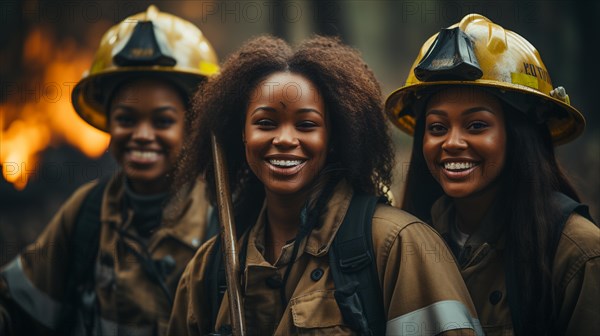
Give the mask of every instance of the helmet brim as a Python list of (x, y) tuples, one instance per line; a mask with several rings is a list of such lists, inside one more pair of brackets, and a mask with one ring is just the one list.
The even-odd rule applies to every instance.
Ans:
[(420, 111), (414, 111), (417, 106), (422, 108), (423, 104), (417, 104), (418, 101), (423, 101), (433, 92), (444, 87), (461, 85), (495, 89), (497, 97), (510, 103), (510, 99), (502, 96), (506, 92), (538, 98), (553, 105), (552, 111), (545, 122), (550, 130), (554, 145), (560, 145), (570, 142), (582, 134), (585, 128), (585, 120), (582, 114), (575, 108), (563, 101), (544, 94), (532, 88), (523, 85), (480, 79), (473, 81), (446, 81), (424, 82), (406, 85), (392, 92), (386, 100), (385, 105), (386, 113), (395, 126), (409, 135), (413, 136), (417, 116)]
[(141, 77), (149, 77), (167, 81), (178, 87), (184, 93), (191, 98), (201, 82), (208, 77), (202, 74), (180, 71), (176, 71), (172, 68), (161, 69), (161, 67), (153, 67), (146, 69), (140, 69), (140, 67), (121, 67), (110, 71), (88, 76), (82, 79), (74, 88), (71, 96), (74, 109), (83, 120), (94, 127), (104, 132), (108, 132), (107, 112), (109, 100), (112, 96), (115, 89), (124, 82)]

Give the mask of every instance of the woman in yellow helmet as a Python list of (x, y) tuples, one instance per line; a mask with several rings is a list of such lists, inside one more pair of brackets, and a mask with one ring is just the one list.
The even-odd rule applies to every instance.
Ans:
[(433, 36), (424, 44), (404, 86), (390, 95), (386, 102), (386, 110), (397, 127), (415, 137), (402, 208), (429, 222), (447, 241), (459, 263), (485, 332), (489, 335), (540, 335), (551, 334), (590, 335), (600, 331), (598, 300), (600, 296), (600, 231), (591, 220), (586, 206), (579, 204), (579, 197), (558, 166), (553, 146), (566, 143), (580, 135), (584, 127), (584, 118), (571, 104), (563, 87), (554, 89), (547, 71), (534, 47), (518, 34), (503, 28), (480, 15), (470, 14), (459, 23)]
[[(304, 41), (295, 52), (282, 40), (270, 37), (260, 37), (248, 42), (229, 58), (219, 75), (212, 78), (204, 85), (194, 107), (204, 112), (195, 122), (197, 132), (190, 139), (189, 154), (184, 171), (193, 174), (206, 171), (208, 181), (215, 170), (210, 148), (210, 131), (214, 132), (226, 152), (232, 193), (236, 196), (235, 213), (238, 227), (247, 229), (239, 240), (241, 284), (247, 335), (285, 335), (309, 333), (340, 335), (355, 334), (401, 334), (405, 333), (476, 334), (478, 324), (467, 292), (450, 252), (437, 234), (417, 219), (391, 206), (375, 203), (377, 196), (383, 197), (390, 182), (393, 157), (378, 82), (357, 51), (332, 38), (317, 37)], [(204, 335), (211, 332), (228, 333), (234, 324), (228, 313), (230, 302), (227, 294), (219, 301), (218, 268), (214, 266), (220, 252), (218, 238), (203, 245), (184, 273), (178, 288), (169, 329), (170, 335)], [(368, 281), (339, 283), (339, 267), (350, 273), (365, 270)], [(348, 232), (348, 227), (359, 227), (362, 239), (338, 240), (340, 232)], [(355, 213), (365, 198), (374, 200), (368, 216)], [(210, 195), (220, 192), (209, 182)], [(361, 249), (365, 244), (373, 249)]]
[(105, 33), (89, 72), (75, 87), (72, 98), (75, 109), (87, 123), (111, 134), (110, 151), (122, 169), (112, 177), (83, 186), (65, 203), (38, 239), (0, 272), (0, 303), (5, 312), (0, 317), (0, 334), (35, 335), (52, 333), (58, 335), (165, 335), (176, 286), (183, 269), (200, 245), (210, 234), (207, 230), (210, 207), (204, 192), (204, 183), (194, 178), (177, 191), (171, 189), (173, 172), (182, 152), (184, 136), (190, 131), (189, 122), (193, 118), (189, 100), (198, 85), (218, 70), (216, 55), (201, 31), (191, 23), (150, 6), (147, 11), (128, 18)]

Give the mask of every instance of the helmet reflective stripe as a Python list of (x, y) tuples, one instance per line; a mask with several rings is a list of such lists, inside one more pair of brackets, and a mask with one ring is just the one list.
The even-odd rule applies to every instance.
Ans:
[(485, 335), (478, 319), (472, 317), (463, 303), (453, 300), (447, 300), (445, 301), (440, 301), (428, 306), (392, 319), (387, 322), (386, 331), (386, 335), (401, 335), (410, 334), (417, 335), (428, 334), (435, 335), (446, 331), (460, 329), (473, 329), (477, 335)]
[(27, 313), (41, 324), (46, 327), (53, 330), (57, 328), (60, 318), (62, 306), (60, 302), (54, 300), (35, 286), (25, 274), (22, 265), (20, 256), (17, 256), (12, 262), (3, 268), (0, 274), (5, 278), (8, 285), (10, 294), (13, 300)]
[[(585, 120), (579, 111), (570, 105), (570, 100), (564, 88), (555, 88), (552, 84), (551, 78), (537, 50), (525, 39), (514, 32), (505, 29), (479, 14), (469, 14), (458, 23), (429, 38), (422, 47), (409, 73), (404, 86), (394, 91), (387, 99), (385, 105), (386, 112), (394, 124), (403, 131), (413, 135), (417, 115), (424, 106), (422, 102), (430, 93), (441, 87), (451, 85), (471, 85), (493, 90), (499, 98), (514, 106), (511, 100), (520, 95), (525, 98), (517, 98), (520, 104), (525, 100), (529, 100), (528, 106), (546, 104), (548, 112), (543, 110), (545, 117), (544, 121), (550, 131), (555, 145), (567, 143), (580, 135), (585, 128)], [(523, 113), (535, 113), (534, 120), (540, 115), (539, 109), (531, 109)], [(477, 77), (477, 65), (481, 71), (481, 76)], [(466, 42), (459, 30), (470, 42)], [(449, 56), (457, 58), (450, 62)]]

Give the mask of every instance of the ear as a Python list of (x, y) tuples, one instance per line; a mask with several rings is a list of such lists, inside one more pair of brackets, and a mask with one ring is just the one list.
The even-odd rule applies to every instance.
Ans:
[(245, 145), (246, 143), (245, 134), (245, 130), (242, 130), (242, 140)]

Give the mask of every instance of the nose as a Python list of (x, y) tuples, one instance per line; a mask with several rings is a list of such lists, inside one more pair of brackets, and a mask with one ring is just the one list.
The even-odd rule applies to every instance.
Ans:
[(291, 148), (295, 147), (299, 145), (299, 141), (296, 132), (295, 128), (292, 126), (281, 126), (278, 132), (273, 139), (273, 145), (277, 147), (286, 148)]
[(142, 122), (137, 125), (137, 126), (134, 130), (134, 131), (132, 135), (132, 140), (139, 142), (150, 142), (154, 140), (155, 138), (154, 128), (152, 126), (149, 122)]
[(448, 131), (447, 136), (444, 140), (442, 145), (442, 149), (449, 152), (454, 151), (465, 150), (468, 146), (463, 134), (459, 129), (453, 128)]

